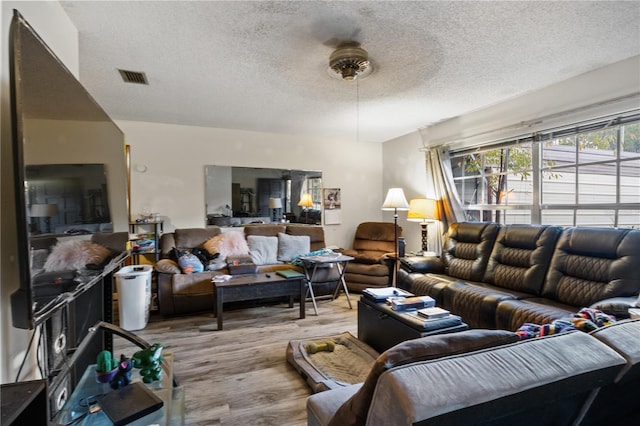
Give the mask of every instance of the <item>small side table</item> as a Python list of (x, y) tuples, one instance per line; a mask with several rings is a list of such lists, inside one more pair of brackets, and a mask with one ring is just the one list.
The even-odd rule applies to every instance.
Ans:
[(307, 282), (308, 294), (309, 292), (316, 316), (318, 313), (315, 295), (313, 289), (313, 283), (318, 283), (317, 276), (318, 268), (324, 265), (331, 264), (335, 264), (338, 270), (339, 275), (333, 295), (334, 300), (339, 294), (341, 284), (345, 293), (350, 309), (352, 309), (352, 307), (347, 286), (344, 279), (344, 275), (348, 263), (354, 259), (353, 257), (340, 254), (341, 255), (319, 255), (302, 257), (303, 267)]

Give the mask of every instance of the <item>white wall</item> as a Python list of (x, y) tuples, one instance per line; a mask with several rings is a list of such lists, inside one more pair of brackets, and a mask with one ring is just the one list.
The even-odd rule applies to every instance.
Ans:
[[(421, 131), (425, 144), (431, 146), (450, 144), (454, 148), (461, 148), (517, 136), (612, 114), (616, 114), (640, 107), (640, 56), (635, 56), (516, 98), (433, 125)], [(592, 108), (584, 108), (596, 104), (602, 104)]]
[[(424, 153), (420, 151), (422, 147), (422, 141), (417, 131), (383, 143), (383, 191), (385, 195), (388, 189), (394, 187), (401, 187), (408, 201), (414, 198), (434, 197), (432, 193), (427, 192), (427, 182)], [(406, 221), (407, 211), (400, 211), (398, 215), (398, 223), (402, 228), (406, 243), (406, 251), (421, 251), (421, 229), (418, 223)], [(384, 212), (384, 221), (393, 221), (393, 212)]]
[[(14, 380), (19, 364), (23, 357), (28, 343), (30, 332), (13, 328), (11, 320), (10, 296), (18, 287), (18, 273), (16, 261), (17, 251), (17, 239), (14, 206), (12, 146), (10, 100), (9, 49), (9, 35), (13, 9), (17, 9), (72, 72), (77, 76), (78, 72), (78, 33), (61, 7), (57, 2), (25, 2), (3, 1), (0, 6), (0, 37), (1, 67), (0, 72), (1, 172), (1, 196), (2, 212), (1, 216), (0, 287), (0, 382), (4, 383)], [(28, 377), (25, 373), (33, 372), (32, 365), (26, 365), (22, 378)]]
[(159, 213), (165, 221), (165, 232), (178, 228), (205, 227), (205, 181), (204, 166), (209, 165), (282, 168), (323, 171), (323, 186), (342, 188), (342, 225), (324, 225), (326, 244), (350, 248), (357, 223), (365, 221), (378, 221), (382, 219), (381, 205), (383, 200), (382, 179), (382, 145), (361, 143), (350, 140), (323, 140), (319, 138), (144, 122), (117, 121), (118, 126), (125, 132), (127, 144), (131, 146), (132, 175), (131, 180), (131, 212), (134, 220), (144, 209)]

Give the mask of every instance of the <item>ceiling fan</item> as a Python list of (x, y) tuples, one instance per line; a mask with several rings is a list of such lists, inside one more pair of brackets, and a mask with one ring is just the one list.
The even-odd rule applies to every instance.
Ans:
[(348, 41), (340, 44), (330, 55), (329, 68), (329, 73), (340, 77), (345, 80), (350, 81), (363, 78), (369, 75), (373, 69), (369, 60), (367, 51), (360, 46), (360, 42)]

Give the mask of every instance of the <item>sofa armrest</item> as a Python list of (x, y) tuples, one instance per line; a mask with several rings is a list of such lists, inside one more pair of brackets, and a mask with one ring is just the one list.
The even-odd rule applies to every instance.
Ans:
[(441, 258), (437, 257), (415, 256), (409, 256), (400, 259), (401, 267), (408, 272), (431, 273), (443, 273), (445, 269), (445, 266)]
[(338, 409), (362, 387), (361, 383), (314, 394), (307, 399), (307, 424), (310, 426), (328, 425), (330, 421)]
[(639, 297), (633, 296), (630, 297), (617, 297), (601, 300), (591, 305), (590, 308), (599, 310), (607, 314), (612, 315), (617, 319), (629, 318), (629, 308), (635, 308)]
[(157, 277), (157, 282), (158, 302), (159, 312), (163, 315), (170, 315), (175, 313), (175, 309), (173, 301), (173, 286), (172, 282), (174, 274), (168, 273), (158, 272)]

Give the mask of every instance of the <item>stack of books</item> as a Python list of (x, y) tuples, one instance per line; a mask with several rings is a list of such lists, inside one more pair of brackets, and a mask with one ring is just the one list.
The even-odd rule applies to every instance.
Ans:
[(413, 294), (401, 289), (393, 287), (384, 287), (382, 288), (367, 288), (363, 290), (363, 296), (376, 303), (380, 303), (384, 302), (388, 299), (403, 298), (415, 296)]
[(412, 297), (407, 297), (400, 299), (395, 298), (390, 301), (391, 308), (396, 311), (403, 311), (420, 309), (425, 308), (430, 308), (435, 306), (435, 300), (429, 296), (416, 296)]

